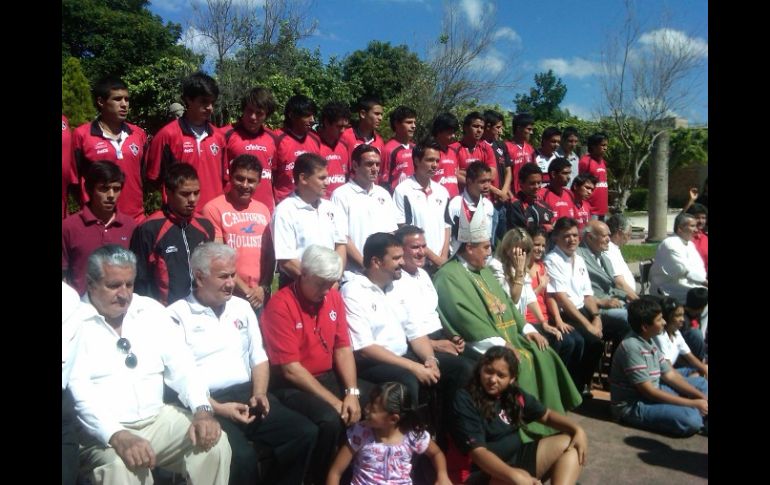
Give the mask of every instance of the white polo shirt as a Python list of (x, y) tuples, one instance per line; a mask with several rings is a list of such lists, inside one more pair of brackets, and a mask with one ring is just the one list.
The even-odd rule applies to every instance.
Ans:
[(410, 341), (416, 338), (422, 337), (442, 328), (437, 310), (438, 304), (438, 296), (430, 276), (421, 268), (417, 268), (417, 272), (413, 275), (404, 270), (400, 279), (393, 282), (394, 287), (404, 296), (406, 309), (408, 316), (404, 330), (407, 337)]
[[(340, 224), (346, 236), (348, 236), (359, 252), (363, 255), (363, 248), (367, 238), (371, 235), (378, 232), (394, 232), (397, 228), (397, 209), (389, 193), (383, 188), (376, 184), (368, 191), (352, 180), (334, 190), (331, 200), (335, 205), (341, 220)], [(348, 258), (346, 269), (360, 274), (364, 269)]]
[[(163, 407), (164, 382), (179, 393), (180, 400), (192, 410), (203, 405), (209, 405), (206, 386), (196, 370), (192, 353), (175, 334), (176, 330), (165, 308), (153, 299), (135, 294), (122, 323), (121, 336), (98, 313), (83, 321), (80, 330), (80, 346), (73, 363), (69, 386), (75, 399), (75, 409), (85, 430), (106, 446), (112, 434), (125, 429), (121, 423), (131, 423), (156, 416)], [(132, 369), (125, 365), (126, 354), (116, 346), (122, 336), (130, 342), (130, 351), (137, 357), (137, 366)], [(83, 302), (90, 303), (87, 292), (83, 297)]]
[[(457, 234), (459, 230), (459, 221), (462, 217), (463, 207), (463, 200), (473, 215), (478, 209), (477, 204), (473, 202), (469, 194), (464, 190), (462, 194), (454, 197), (449, 201), (445, 215), (446, 223), (451, 226), (450, 255), (454, 255), (461, 244), (457, 239)], [(494, 211), (494, 207), (491, 201), (482, 196), (480, 199), (480, 206), (486, 218), (486, 226), (489, 240), (491, 240), (492, 236), (492, 231)], [(457, 223), (455, 223), (455, 218), (458, 218)]]
[(623, 277), (624, 281), (633, 289), (636, 289), (636, 285), (634, 276), (629, 267), (623, 258), (620, 248), (611, 241), (609, 241), (609, 250), (603, 253), (607, 256), (611, 263), (615, 274), (611, 275), (615, 277), (619, 275)]
[(62, 390), (67, 388), (72, 367), (72, 362), (77, 352), (79, 340), (79, 329), (84, 320), (95, 316), (97, 313), (95, 309), (92, 305), (82, 302), (76, 290), (62, 281)]
[(334, 250), (336, 244), (346, 244), (345, 232), (341, 225), (341, 219), (333, 202), (321, 198), (317, 208), (305, 202), (294, 192), (275, 207), (272, 224), (274, 246), (276, 260), (300, 259), (305, 249), (312, 244), (317, 244)]
[(235, 385), (251, 381), (251, 372), (253, 367), (268, 360), (264, 348), (257, 318), (249, 302), (233, 295), (226, 303), (222, 313), (218, 318), (211, 308), (200, 303), (191, 292), (185, 299), (178, 300), (167, 308), (172, 320), (177, 324), (178, 336), (192, 351), (201, 378), (207, 383), (209, 391), (214, 392)]
[(405, 307), (406, 303), (401, 293), (391, 285), (387, 287), (385, 292), (364, 275), (353, 275), (352, 279), (342, 286), (341, 292), (345, 305), (352, 346), (354, 350), (359, 350), (373, 344), (377, 344), (389, 350), (399, 356), (403, 356), (408, 350), (407, 338), (404, 329), (408, 316)]
[(687, 344), (679, 330), (676, 331), (672, 339), (665, 330), (662, 333), (653, 337), (654, 342), (664, 355), (670, 362), (672, 366), (675, 364), (679, 356), (691, 353), (691, 350)]
[(570, 259), (557, 245), (545, 256), (544, 261), (549, 278), (549, 282), (546, 289), (547, 293), (565, 292), (577, 309), (581, 309), (585, 305), (584, 298), (587, 294), (593, 296), (593, 292), (586, 265), (582, 257), (576, 253)]
[(422, 188), (413, 175), (394, 188), (393, 197), (398, 213), (397, 223), (414, 225), (424, 230), (427, 245), (435, 254), (440, 254), (444, 244), (446, 228), (450, 227), (445, 221), (445, 210), (448, 203), (449, 195), (446, 189), (438, 183), (432, 180), (430, 182), (430, 194), (426, 195)]

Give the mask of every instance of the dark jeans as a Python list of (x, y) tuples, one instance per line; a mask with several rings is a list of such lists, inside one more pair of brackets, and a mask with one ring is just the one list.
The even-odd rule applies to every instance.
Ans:
[[(562, 340), (557, 340), (556, 336), (543, 330), (542, 325), (536, 324), (535, 326), (541, 334), (546, 337), (550, 345), (557, 353), (565, 365), (576, 386), (582, 379), (582, 362), (585, 346), (585, 340), (582, 334), (576, 330), (562, 335)], [(582, 391), (582, 386), (577, 388)]]
[[(586, 386), (590, 386), (593, 375), (599, 365), (604, 349), (604, 340), (611, 340), (617, 343), (621, 340), (627, 331), (628, 324), (617, 318), (602, 320), (603, 338), (601, 339), (592, 334), (581, 324), (569, 317), (566, 313), (562, 312), (561, 315), (563, 321), (572, 325), (582, 337), (584, 341), (584, 347), (582, 359), (581, 358), (577, 378), (576, 380), (573, 376), (577, 389), (581, 390)], [(578, 310), (590, 321), (591, 317), (585, 306)]]
[[(415, 375), (405, 368), (394, 365), (381, 362), (373, 359), (362, 357), (359, 351), (354, 352), (356, 364), (357, 372), (359, 376), (374, 384), (380, 384), (393, 381), (403, 384), (407, 389), (415, 406), (419, 401), (419, 396), (420, 384)], [(402, 357), (418, 362), (418, 357), (409, 350)]]
[(698, 328), (687, 328), (686, 324), (680, 331), (684, 339), (694, 356), (703, 361), (706, 352), (706, 348), (702, 331)]
[[(266, 450), (272, 450), (278, 465), (262, 476), (262, 483), (289, 485), (301, 485), (310, 460), (312, 450), (316, 442), (318, 429), (309, 419), (281, 404), (275, 396), (268, 394), (270, 409), (265, 418), (259, 417), (249, 424), (243, 424), (221, 416), (215, 416), (227, 434), (232, 451), (229, 485), (254, 485), (259, 477), (258, 463), (259, 459), (252, 442)], [(243, 384), (235, 385), (212, 393), (212, 398), (219, 402), (236, 402), (249, 404), (253, 385), (249, 382)]]
[[(310, 461), (310, 475), (314, 484), (324, 484), (329, 467), (336, 456), (337, 447), (344, 438), (345, 427), (340, 417), (339, 412), (318, 396), (298, 389), (288, 382), (281, 376), (279, 371), (274, 371), (271, 380), (272, 393), (287, 407), (304, 416), (317, 426), (318, 433), (315, 447)], [(343, 387), (332, 370), (315, 377), (323, 386), (340, 399), (344, 397)], [(361, 393), (360, 401), (362, 412), (372, 388), (372, 384), (359, 378), (357, 384)]]
[(74, 409), (74, 401), (70, 391), (67, 389), (62, 391), (62, 462), (61, 466), (62, 472), (62, 485), (76, 485), (79, 470), (78, 441), (76, 431), (76, 417)]

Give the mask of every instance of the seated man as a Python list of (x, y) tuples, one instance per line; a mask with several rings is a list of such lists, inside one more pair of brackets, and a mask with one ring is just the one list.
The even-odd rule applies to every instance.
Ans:
[(364, 274), (355, 276), (341, 288), (359, 375), (373, 383), (382, 383), (390, 381), (398, 381), (406, 386), (414, 402), (418, 401), (420, 384), (428, 386), (438, 383), (441, 376), (436, 356), (426, 334), (418, 335), (408, 341), (404, 329), (408, 322), (407, 304), (403, 293), (396, 290), (393, 283), (401, 277), (404, 251), (396, 238), (389, 233), (375, 233), (369, 237), (364, 245)]
[(272, 366), (271, 389), (284, 405), (307, 417), (318, 426), (318, 439), (311, 460), (310, 475), (315, 484), (325, 483), (326, 475), (345, 427), (359, 421), (361, 417), (360, 396), (367, 397), (372, 385), (357, 379), (355, 362), (351, 348), (344, 305), (339, 293), (334, 287), (344, 271), (341, 257), (331, 249), (311, 244), (302, 255), (300, 276), (295, 282), (279, 290), (268, 303), (262, 316), (261, 328), (264, 336), (265, 348)]
[(636, 284), (634, 276), (628, 265), (625, 261), (620, 250), (621, 247), (628, 243), (631, 237), (631, 225), (629, 219), (621, 214), (613, 214), (607, 219), (606, 223), (610, 232), (610, 240), (607, 250), (602, 254), (606, 255), (612, 265), (614, 272), (613, 276), (619, 287), (624, 289), (628, 294), (630, 290), (636, 293)]
[(658, 246), (654, 260), (650, 270), (650, 293), (656, 295), (668, 295), (684, 305), (687, 293), (691, 288), (700, 287), (708, 287), (707, 275), (703, 261), (692, 240), (694, 235), (697, 231), (696, 220), (691, 214), (681, 213), (675, 217), (674, 226), (675, 235), (668, 237)]
[(690, 436), (708, 425), (704, 420), (708, 413), (708, 382), (701, 377), (684, 378), (668, 364), (663, 353), (654, 345), (652, 338), (662, 332), (665, 324), (660, 305), (649, 298), (641, 298), (629, 304), (629, 323), (632, 330), (620, 345), (614, 355), (611, 371), (611, 410), (613, 418), (621, 423), (678, 436)]
[(257, 467), (258, 458), (252, 442), (273, 451), (278, 465), (264, 480), (268, 483), (292, 485), (302, 483), (317, 434), (317, 427), (305, 417), (285, 407), (273, 396), (267, 393), (269, 377), (269, 364), (264, 349), (256, 315), (247, 301), (233, 295), (236, 279), (236, 250), (220, 243), (205, 243), (195, 249), (190, 260), (195, 282), (195, 290), (185, 298), (167, 307), (171, 317), (177, 324), (179, 341), (189, 346), (196, 361), (198, 374), (206, 381), (215, 415), (227, 435), (232, 451), (229, 485), (253, 485), (259, 477)]
[[(99, 248), (89, 257), (87, 277), (88, 289), (84, 301), (91, 303), (98, 313), (83, 321), (80, 328), (80, 342), (72, 367), (69, 386), (75, 401), (75, 408), (82, 426), (80, 460), (94, 484), (129, 484), (152, 483), (151, 470), (157, 466), (185, 474), (196, 484), (228, 484), (231, 450), (226, 438), (221, 440), (221, 428), (208, 401), (205, 383), (196, 372), (192, 354), (174, 335), (173, 324), (164, 308), (153, 299), (133, 294), (137, 258), (125, 248), (112, 245)], [(193, 411), (194, 415), (178, 407), (163, 404), (164, 383), (179, 394), (180, 400)]]

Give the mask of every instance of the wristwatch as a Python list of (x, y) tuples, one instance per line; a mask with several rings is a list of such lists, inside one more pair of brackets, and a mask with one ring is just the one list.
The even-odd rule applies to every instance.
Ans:
[(345, 391), (344, 390), (346, 396), (351, 395), (356, 396), (356, 397), (360, 396), (360, 391), (358, 388), (352, 387), (354, 388), (346, 388)]
[(212, 415), (214, 414), (214, 411), (211, 405), (202, 405), (195, 408), (195, 413), (201, 412), (201, 411), (209, 413)]

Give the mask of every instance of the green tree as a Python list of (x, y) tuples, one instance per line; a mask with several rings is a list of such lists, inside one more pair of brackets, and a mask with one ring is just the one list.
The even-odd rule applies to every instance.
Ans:
[(79, 61), (75, 58), (69, 57), (63, 62), (62, 79), (62, 112), (68, 117), (70, 125), (74, 127), (78, 126), (93, 119), (96, 113), (93, 103), (88, 81), (84, 74)]
[(410, 51), (406, 45), (393, 46), (388, 42), (374, 41), (369, 42), (366, 49), (355, 51), (342, 61), (342, 70), (343, 78), (346, 82), (362, 86), (362, 95), (368, 95), (378, 97), (383, 103), (387, 103), (410, 85), (417, 74), (422, 63), (418, 56)]
[(568, 114), (559, 109), (560, 104), (566, 95), (567, 91), (567, 87), (562, 82), (561, 78), (557, 78), (551, 69), (544, 73), (539, 73), (534, 76), (535, 87), (530, 88), (529, 94), (517, 94), (514, 100), (517, 112), (527, 112), (532, 113), (536, 120), (545, 120), (552, 123), (562, 121)]
[(152, 63), (164, 56), (172, 55), (188, 59), (191, 54), (186, 48), (175, 44), (181, 35), (181, 25), (169, 22), (164, 25), (161, 18), (148, 10), (149, 0), (62, 0), (62, 62), (69, 56), (80, 59), (87, 78), (92, 81), (107, 75), (122, 76), (133, 68)]

